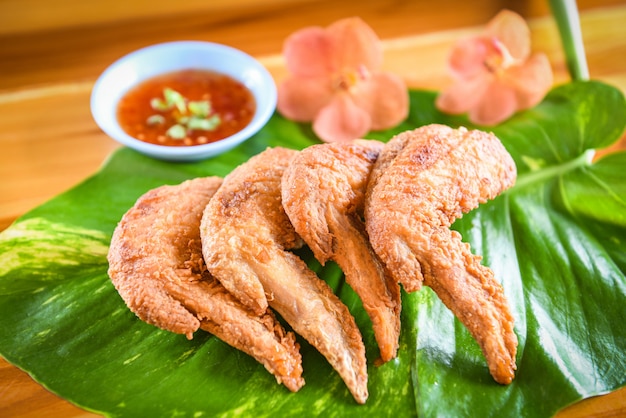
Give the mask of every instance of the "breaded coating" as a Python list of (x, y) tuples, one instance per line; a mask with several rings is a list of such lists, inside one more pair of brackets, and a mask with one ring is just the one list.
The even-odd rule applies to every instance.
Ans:
[(432, 288), (449, 309), (459, 318), (479, 344), (487, 360), (490, 372), (497, 382), (508, 385), (514, 377), (517, 338), (514, 332), (513, 318), (501, 285), (496, 281), (492, 270), (481, 264), (481, 257), (472, 254), (467, 243), (462, 242), (460, 233), (450, 230), (451, 224), (464, 213), (493, 198), (515, 183), (516, 169), (514, 162), (497, 137), (491, 134), (475, 130), (455, 129), (440, 125), (431, 125), (400, 134), (390, 140), (379, 157), (372, 172), (365, 205), (366, 226), (374, 249), (397, 280), (408, 291), (420, 290), (422, 282)]
[(209, 274), (203, 259), (200, 235), (200, 222), (204, 208), (223, 181), (217, 177), (206, 177), (187, 181), (175, 186), (163, 186), (145, 193), (122, 218), (114, 232), (108, 255), (110, 278), (121, 296), (131, 310), (141, 319), (160, 328), (185, 335), (191, 339), (198, 327), (208, 331), (230, 345), (252, 356), (291, 391), (297, 391), (303, 386), (301, 354), (293, 333), (285, 331), (271, 311), (267, 310), (260, 315), (254, 314), (233, 297)]
[(210, 272), (220, 281), (235, 281), (246, 288), (246, 281), (253, 281), (261, 284), (271, 307), (299, 334), (315, 347), (329, 362), (340, 375), (357, 402), (364, 403), (368, 397), (365, 349), (360, 332), (349, 310), (332, 291), (330, 287), (308, 268), (304, 261), (288, 250), (302, 245), (302, 240), (296, 233), (284, 211), (281, 200), (281, 178), (284, 171), (298, 151), (281, 148), (269, 148), (236, 168), (224, 180), (223, 184), (206, 207), (202, 220), (201, 229), (203, 252)]
[(362, 218), (365, 194), (370, 172), (384, 144), (378, 141), (366, 140), (355, 140), (343, 142), (313, 145), (301, 151), (292, 161), (282, 177), (282, 200), (284, 208), (296, 231), (311, 249), (322, 265), (329, 260), (334, 260), (341, 267), (347, 282), (359, 296), (372, 322), (375, 337), (378, 344), (382, 361), (388, 361), (396, 356), (399, 342), (401, 301), (399, 284), (385, 272), (384, 267), (370, 245)]

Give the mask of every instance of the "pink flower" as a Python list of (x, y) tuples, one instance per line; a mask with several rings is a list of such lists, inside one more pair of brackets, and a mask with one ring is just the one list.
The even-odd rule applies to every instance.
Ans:
[(361, 138), (371, 130), (381, 130), (394, 127), (407, 117), (409, 104), (408, 93), (405, 82), (396, 75), (380, 71), (383, 59), (382, 47), (374, 31), (359, 18), (350, 18), (337, 21), (326, 28), (310, 27), (297, 31), (287, 38), (283, 51), (289, 76), (279, 85), (277, 109), (282, 115), (290, 119), (302, 122), (312, 122), (313, 131), (326, 143)]
[(538, 53), (531, 56), (530, 39), (530, 31), (522, 16), (504, 9), (489, 22), (483, 35), (462, 40), (452, 49), (449, 65), (456, 82), (437, 97), (436, 104), (437, 108), (444, 112), (455, 114), (467, 113), (471, 122), (481, 125), (494, 125), (507, 119), (517, 111), (531, 108), (540, 102), (552, 86), (553, 76), (550, 64), (545, 54)]

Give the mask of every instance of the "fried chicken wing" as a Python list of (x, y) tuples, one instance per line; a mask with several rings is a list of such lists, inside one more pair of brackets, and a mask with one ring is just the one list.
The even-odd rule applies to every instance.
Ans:
[(299, 334), (312, 344), (329, 362), (340, 375), (357, 402), (364, 403), (368, 396), (365, 350), (360, 332), (349, 310), (323, 281), (296, 255), (286, 250), (301, 246), (303, 241), (296, 233), (284, 211), (281, 200), (281, 178), (284, 171), (298, 151), (281, 148), (269, 148), (238, 167), (225, 178), (223, 184), (206, 207), (202, 220), (201, 229), (203, 252), (210, 272), (219, 280), (229, 281), (236, 277), (238, 282), (255, 281), (262, 285), (270, 306)]
[(467, 328), (479, 344), (487, 360), (490, 372), (497, 382), (508, 385), (514, 377), (517, 338), (514, 332), (513, 318), (501, 285), (496, 281), (492, 270), (481, 264), (481, 257), (472, 254), (469, 245), (461, 241), (461, 235), (449, 228), (455, 219), (497, 195), (514, 184), (517, 170), (512, 159), (495, 135), (475, 130), (455, 129), (439, 125), (430, 125), (400, 134), (390, 140), (379, 157), (372, 172), (366, 198), (365, 209), (366, 226), (373, 247), (388, 268), (407, 291), (419, 291), (422, 282), (430, 287)]
[(322, 265), (331, 258), (341, 267), (347, 282), (361, 298), (364, 308), (372, 321), (373, 330), (379, 347), (382, 362), (396, 357), (400, 328), (400, 315), (401, 305), (399, 284), (385, 273), (384, 267), (370, 245), (362, 218), (366, 189), (370, 172), (384, 144), (378, 141), (363, 140), (313, 145), (301, 151), (293, 160), (282, 177), (282, 200), (284, 208), (296, 231), (311, 249)]
[(297, 391), (303, 386), (301, 356), (293, 333), (285, 331), (270, 310), (258, 316), (247, 309), (210, 275), (203, 260), (200, 233), (200, 222), (204, 208), (223, 181), (218, 177), (207, 177), (187, 181), (175, 186), (163, 186), (145, 193), (123, 217), (114, 232), (108, 256), (110, 278), (129, 308), (141, 319), (160, 328), (186, 335), (190, 340), (198, 327), (208, 331), (230, 345), (251, 355), (291, 391)]

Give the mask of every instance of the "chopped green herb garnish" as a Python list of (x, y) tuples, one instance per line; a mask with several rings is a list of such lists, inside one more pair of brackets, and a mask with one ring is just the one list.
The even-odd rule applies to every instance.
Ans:
[(188, 103), (188, 108), (192, 115), (204, 118), (208, 117), (211, 113), (212, 109), (211, 108), (211, 103), (208, 101), (192, 101)]
[(185, 114), (187, 112), (186, 105), (186, 101), (184, 97), (178, 92), (174, 90), (169, 88), (164, 88), (164, 96), (167, 103), (176, 107), (181, 114)]
[(159, 114), (155, 114), (148, 117), (147, 121), (147, 124), (152, 126), (156, 125), (160, 125), (165, 123), (165, 117)]
[(159, 98), (153, 98), (150, 103), (152, 109), (159, 111), (167, 111), (169, 110), (173, 107), (167, 103), (163, 100)]
[(176, 124), (172, 126), (166, 131), (166, 135), (172, 138), (173, 139), (183, 139), (187, 136), (186, 134), (186, 130), (184, 126), (179, 124)]
[[(174, 139), (184, 139), (187, 135), (189, 130), (204, 130), (211, 131), (216, 129), (221, 123), (221, 117), (217, 114), (212, 114), (212, 107), (211, 102), (207, 100), (201, 101), (189, 101), (182, 95), (178, 92), (170, 88), (163, 89), (163, 98), (153, 98), (150, 103), (152, 108), (157, 111), (165, 112), (176, 108), (177, 112), (173, 112), (178, 124), (172, 126), (167, 130), (166, 135)], [(148, 125), (153, 125), (165, 123), (165, 118), (161, 115), (156, 114), (149, 117), (147, 121)]]
[(190, 118), (187, 124), (188, 129), (206, 130), (209, 131), (215, 130), (221, 122), (221, 118), (216, 113), (207, 119), (195, 117), (195, 116)]

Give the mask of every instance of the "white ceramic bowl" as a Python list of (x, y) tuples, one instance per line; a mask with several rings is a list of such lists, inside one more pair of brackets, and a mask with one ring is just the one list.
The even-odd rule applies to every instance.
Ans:
[[(195, 161), (211, 157), (231, 149), (249, 138), (265, 125), (275, 110), (277, 97), (276, 86), (272, 77), (264, 66), (248, 54), (228, 46), (202, 41), (177, 41), (149, 46), (130, 53), (116, 61), (103, 72), (94, 85), (91, 96), (91, 112), (98, 126), (108, 135), (122, 144), (155, 158), (172, 161)], [(252, 93), (256, 102), (256, 111), (250, 123), (242, 130), (224, 139), (211, 143), (201, 145), (176, 147), (152, 144), (138, 140), (127, 134), (119, 125), (116, 114), (117, 103), (129, 89), (144, 80), (158, 75), (188, 68), (211, 70), (228, 75), (244, 84)]]

